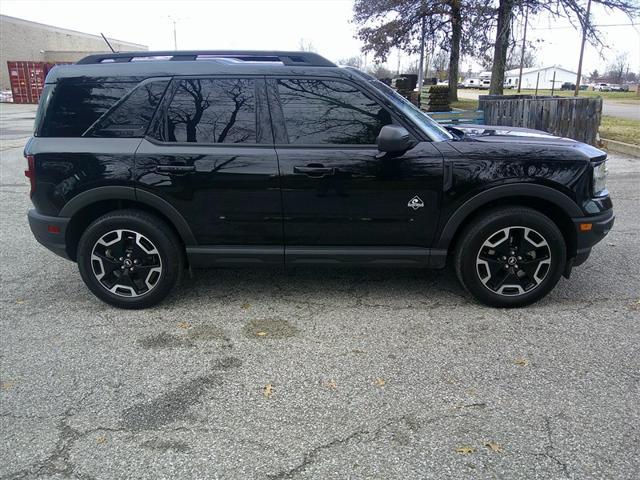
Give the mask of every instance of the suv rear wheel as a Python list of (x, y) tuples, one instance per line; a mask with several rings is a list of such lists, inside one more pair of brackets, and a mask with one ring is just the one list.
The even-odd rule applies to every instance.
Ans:
[(528, 305), (537, 301), (546, 295), (557, 284), (566, 262), (566, 248), (563, 236), (556, 224), (546, 216), (535, 210), (523, 207), (512, 207), (492, 211), (472, 222), (463, 233), (455, 255), (455, 267), (458, 278), (464, 287), (481, 302), (491, 306), (504, 307), (519, 307)]
[(180, 242), (174, 233), (163, 221), (148, 213), (136, 210), (120, 210), (102, 216), (89, 225), (79, 241), (77, 260), (80, 273), (86, 285), (98, 298), (116, 307), (133, 309), (150, 307), (164, 299), (180, 278), (184, 267), (184, 258)]

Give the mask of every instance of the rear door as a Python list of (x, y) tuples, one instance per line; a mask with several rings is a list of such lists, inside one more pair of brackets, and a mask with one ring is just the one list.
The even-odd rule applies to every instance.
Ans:
[(174, 78), (154, 119), (149, 134), (142, 142), (136, 154), (136, 172), (137, 188), (160, 196), (172, 204), (187, 221), (199, 245), (224, 247), (245, 246), (275, 246), (273, 261), (282, 262), (282, 219), (277, 160), (265, 98), (265, 86), (263, 77), (214, 76), (212, 77)]

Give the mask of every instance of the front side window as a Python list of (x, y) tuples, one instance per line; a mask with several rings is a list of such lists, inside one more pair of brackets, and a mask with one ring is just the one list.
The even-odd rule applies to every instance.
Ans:
[(211, 143), (256, 143), (256, 112), (255, 81), (248, 79), (230, 79), (188, 79), (180, 80), (167, 110), (163, 135), (165, 141), (172, 142)]
[(343, 82), (328, 80), (304, 79), (281, 79), (277, 81), (280, 101), (282, 107), (289, 143), (294, 144), (374, 144), (382, 126), (392, 123), (392, 118), (388, 111), (355, 87)]

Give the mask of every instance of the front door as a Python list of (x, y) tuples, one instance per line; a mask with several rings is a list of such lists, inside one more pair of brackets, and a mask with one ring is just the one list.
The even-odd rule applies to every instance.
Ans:
[(282, 218), (277, 159), (273, 145), (270, 122), (264, 97), (264, 82), (262, 78), (201, 77), (174, 79), (156, 116), (151, 134), (143, 140), (136, 154), (136, 168), (137, 188), (160, 196), (169, 202), (187, 221), (199, 245), (220, 247), (247, 246), (273, 246), (282, 249)]
[(430, 247), (437, 223), (442, 185), (442, 155), (430, 142), (421, 142), (401, 156), (381, 155), (376, 146), (376, 139), (382, 126), (398, 122), (394, 114), (356, 86), (339, 80), (317, 79), (280, 78), (268, 80), (270, 97), (277, 96), (277, 102), (270, 101), (281, 175), (286, 251), (302, 246), (327, 247)]

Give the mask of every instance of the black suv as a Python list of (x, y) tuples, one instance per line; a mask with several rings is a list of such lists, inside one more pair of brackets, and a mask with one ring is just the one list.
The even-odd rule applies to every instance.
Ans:
[(592, 246), (605, 236), (614, 222), (611, 200), (605, 187), (605, 153), (588, 145), (535, 131), (503, 127), (443, 128), (386, 85), (355, 68), (337, 66), (317, 54), (305, 52), (190, 51), (186, 52), (145, 52), (92, 55), (73, 65), (55, 67), (48, 75), (36, 119), (35, 132), (25, 148), (34, 209), (28, 212), (29, 223), (37, 240), (55, 253), (77, 262), (82, 279), (97, 297), (117, 307), (140, 308), (155, 304), (168, 294), (186, 268), (225, 265), (331, 265), (443, 267), (450, 256), (461, 284), (480, 301), (493, 306), (524, 306), (541, 298), (589, 256)]

